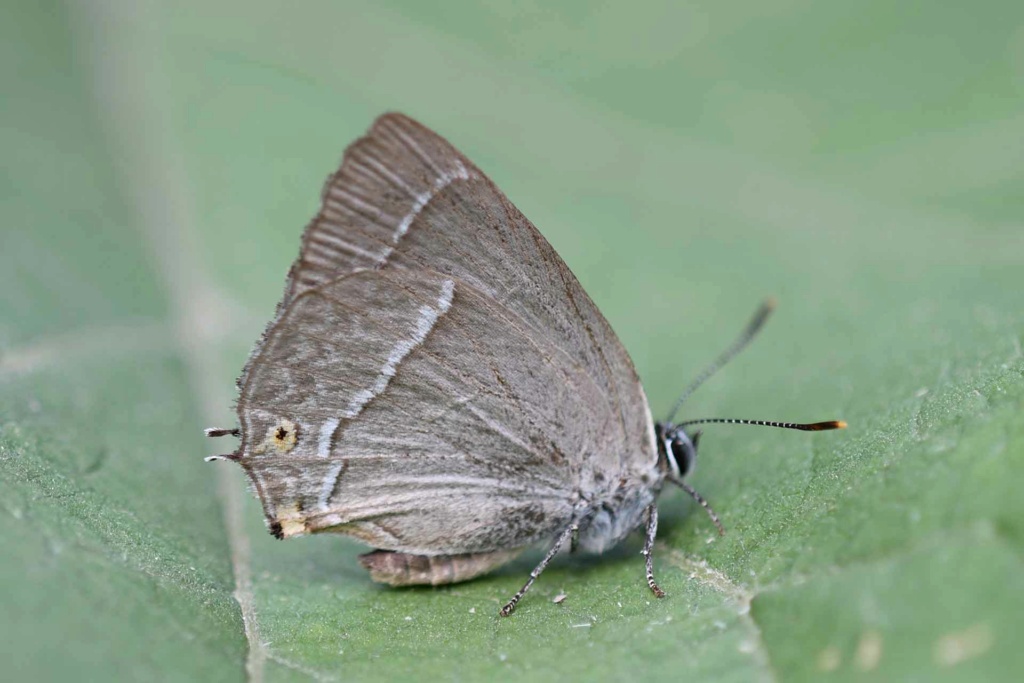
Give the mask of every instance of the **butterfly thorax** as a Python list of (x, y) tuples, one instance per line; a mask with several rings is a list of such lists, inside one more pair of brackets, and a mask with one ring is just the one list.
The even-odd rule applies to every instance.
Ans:
[(617, 478), (606, 488), (600, 488), (586, 500), (587, 510), (580, 525), (579, 547), (587, 552), (601, 553), (613, 547), (642, 525), (645, 510), (655, 499), (660, 491), (664, 478), (662, 473), (653, 468), (638, 472), (628, 472)]

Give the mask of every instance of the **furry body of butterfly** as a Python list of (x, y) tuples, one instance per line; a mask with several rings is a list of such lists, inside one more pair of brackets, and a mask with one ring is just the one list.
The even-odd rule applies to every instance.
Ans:
[(707, 504), (680, 479), (695, 458), (696, 446), (680, 428), (655, 426), (634, 365), (611, 328), (553, 248), (487, 177), (444, 139), (403, 115), (387, 114), (346, 151), (341, 165), (323, 189), (321, 211), (307, 228), (276, 314), (253, 351), (239, 379), (238, 430), (209, 430), (210, 435), (241, 434), (240, 449), (225, 457), (241, 464), (261, 500), (270, 532), (279, 538), (326, 531), (350, 535), (377, 549), (360, 558), (374, 580), (395, 585), (451, 583), (468, 579), (506, 563), (534, 543), (551, 542), (549, 553), (501, 613), (507, 616), (556, 552), (567, 543), (599, 554), (641, 526), (646, 528), (647, 585), (659, 596), (650, 558), (658, 523), (655, 501), (667, 477)]

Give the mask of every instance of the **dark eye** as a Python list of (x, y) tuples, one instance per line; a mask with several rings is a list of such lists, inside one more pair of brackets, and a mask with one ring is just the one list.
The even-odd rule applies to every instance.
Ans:
[(678, 440), (673, 440), (670, 443), (673, 456), (679, 468), (680, 476), (684, 477), (692, 470), (695, 460), (695, 453), (692, 445), (686, 441)]

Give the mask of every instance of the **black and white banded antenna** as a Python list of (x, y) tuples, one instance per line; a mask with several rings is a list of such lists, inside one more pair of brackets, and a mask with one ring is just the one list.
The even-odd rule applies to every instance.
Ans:
[(673, 406), (665, 422), (670, 424), (686, 400), (707, 380), (743, 350), (750, 343), (760, 330), (776, 305), (775, 297), (770, 297), (763, 302), (738, 338), (710, 364), (704, 368), (684, 390)]
[[(699, 374), (685, 389), (677, 400), (664, 424), (673, 424), (673, 420), (685, 401), (707, 380), (748, 346), (761, 329), (776, 306), (775, 297), (769, 297), (760, 306), (744, 329), (734, 342)], [(778, 421), (724, 418), (703, 418), (683, 421), (672, 426), (683, 427), (700, 424), (732, 424), (764, 426), (805, 431), (822, 431), (847, 428), (846, 421), (834, 420), (811, 423), (795, 423)]]

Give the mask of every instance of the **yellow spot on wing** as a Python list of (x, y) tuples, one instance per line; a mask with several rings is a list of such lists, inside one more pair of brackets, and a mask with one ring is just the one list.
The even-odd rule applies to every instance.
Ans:
[(264, 440), (253, 449), (253, 453), (260, 454), (267, 452), (272, 449), (278, 453), (283, 454), (287, 453), (293, 449), (297, 442), (297, 425), (293, 422), (285, 418), (281, 418), (276, 424), (268, 427)]
[(285, 538), (307, 533), (305, 522), (306, 517), (301, 511), (297, 502), (285, 507), (279, 508), (278, 521), (281, 524), (282, 534)]

